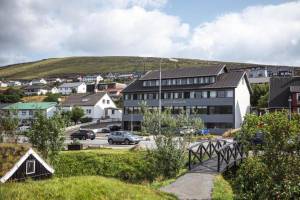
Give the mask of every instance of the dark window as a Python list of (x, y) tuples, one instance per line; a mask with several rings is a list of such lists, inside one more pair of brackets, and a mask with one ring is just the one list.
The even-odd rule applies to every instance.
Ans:
[(139, 96), (137, 94), (133, 94), (133, 100), (137, 100), (137, 96)]
[(26, 174), (31, 174), (35, 173), (35, 160), (30, 160), (26, 161)]
[(209, 106), (208, 109), (208, 114), (232, 114), (232, 106)]
[(181, 79), (176, 79), (176, 85), (181, 85)]
[(207, 107), (205, 106), (198, 106), (195, 108), (195, 112), (193, 113), (198, 114), (207, 114)]
[(217, 97), (220, 98), (224, 98), (225, 96), (225, 91), (217, 91)]
[(183, 98), (183, 93), (181, 92), (178, 93), (178, 98), (181, 99)]
[(183, 78), (181, 81), (181, 83), (182, 85), (186, 85), (187, 83), (187, 78)]
[(190, 97), (190, 92), (184, 92), (184, 97), (185, 99), (189, 99)]
[(233, 127), (232, 123), (206, 123), (206, 127), (211, 129), (214, 128), (219, 128), (224, 129), (229, 128), (233, 128)]
[(167, 80), (163, 79), (165, 80), (162, 80), (162, 85), (167, 85)]

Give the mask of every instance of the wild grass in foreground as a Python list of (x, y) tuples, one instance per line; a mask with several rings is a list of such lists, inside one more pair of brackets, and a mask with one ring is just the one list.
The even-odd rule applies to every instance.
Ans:
[(95, 176), (76, 176), (78, 177), (60, 178), (54, 178), (49, 180), (39, 181), (28, 181), (24, 183), (9, 183), (0, 186), (0, 199), (11, 200), (45, 200), (43, 199), (52, 200), (105, 200), (120, 200), (118, 199), (126, 200), (136, 199), (158, 200), (162, 199), (171, 200), (176, 199), (174, 196), (154, 190), (149, 187), (125, 183), (114, 179)]
[(215, 200), (233, 200), (234, 194), (233, 196), (233, 191), (230, 184), (224, 179), (222, 175), (218, 175), (217, 177), (216, 175), (214, 182), (214, 186), (212, 194), (212, 199)]

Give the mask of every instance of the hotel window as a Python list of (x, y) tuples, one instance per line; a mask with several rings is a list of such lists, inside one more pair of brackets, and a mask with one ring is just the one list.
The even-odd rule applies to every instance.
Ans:
[(191, 92), (190, 93), (190, 98), (195, 98), (195, 92), (193, 91)]
[(167, 85), (167, 80), (163, 79), (165, 80), (162, 80), (162, 85)]
[(201, 91), (197, 91), (196, 93), (195, 91), (195, 98), (199, 99), (202, 98), (202, 92)]
[(217, 92), (215, 91), (210, 91), (210, 98), (216, 98), (217, 94)]
[(167, 94), (167, 99), (172, 99), (173, 97), (172, 93), (170, 92), (168, 93)]
[(181, 99), (183, 98), (183, 93), (181, 92), (178, 93), (178, 98)]
[(199, 77), (199, 83), (202, 84), (204, 83), (204, 78), (203, 77)]
[(190, 92), (184, 92), (184, 99), (189, 99), (190, 97)]
[(195, 109), (194, 113), (197, 114), (207, 114), (207, 106), (197, 106)]
[(233, 98), (233, 91), (232, 90), (229, 90), (225, 91), (225, 97), (231, 98), (232, 96)]
[(193, 78), (188, 78), (187, 80), (187, 84), (193, 84)]
[(182, 85), (186, 85), (187, 83), (187, 78), (183, 78), (181, 81), (181, 83)]
[(143, 81), (143, 85), (145, 88), (146, 84), (146, 81)]
[(209, 106), (208, 113), (211, 114), (232, 114), (232, 106)]
[(193, 84), (194, 82), (194, 84), (198, 84), (198, 78), (194, 78)]
[(167, 80), (167, 85), (172, 85), (172, 80), (170, 79)]
[(172, 110), (172, 114), (179, 114), (183, 112), (185, 110), (183, 109), (185, 108), (181, 107), (174, 106)]
[(176, 79), (172, 79), (172, 85), (176, 85)]
[(217, 97), (220, 98), (224, 98), (225, 96), (225, 91), (217, 91)]
[(216, 77), (212, 76), (210, 78), (210, 83), (215, 83), (215, 78)]
[(143, 96), (143, 100), (145, 100), (149, 99), (149, 94), (143, 94), (144, 98)]
[(174, 99), (178, 99), (178, 93), (176, 93), (178, 92), (174, 93)]
[(133, 100), (137, 100), (138, 96), (137, 98), (138, 95), (137, 94), (133, 94)]
[(208, 98), (208, 92), (206, 91), (202, 91), (202, 98)]
[(205, 77), (204, 82), (205, 80), (205, 84), (208, 84), (209, 82), (209, 77)]
[(156, 80), (155, 84), (156, 82), (156, 86), (159, 86), (160, 82), (159, 80)]
[(176, 79), (176, 85), (181, 85), (181, 79)]
[(157, 93), (153, 93), (153, 99), (158, 99), (158, 94)]

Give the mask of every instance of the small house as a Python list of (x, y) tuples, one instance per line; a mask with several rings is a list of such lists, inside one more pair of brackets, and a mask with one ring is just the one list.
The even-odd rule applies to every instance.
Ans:
[(58, 87), (58, 92), (64, 95), (68, 95), (72, 93), (86, 93), (86, 87), (87, 87), (85, 83), (83, 82), (74, 82), (70, 83), (64, 83)]
[(0, 144), (0, 183), (3, 183), (11, 181), (19, 181), (24, 180), (30, 178), (34, 180), (39, 179), (43, 179), (51, 177), (55, 170), (41, 158), (33, 149), (28, 146), (16, 144)]
[(29, 85), (42, 84), (47, 84), (47, 81), (45, 79), (41, 78), (42, 79), (33, 79), (29, 84)]

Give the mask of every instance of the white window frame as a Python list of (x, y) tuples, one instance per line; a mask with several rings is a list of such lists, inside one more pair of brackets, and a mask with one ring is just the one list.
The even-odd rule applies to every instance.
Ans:
[[(26, 175), (33, 174), (35, 173), (36, 169), (36, 164), (35, 160), (27, 160), (26, 163)], [(30, 163), (33, 162), (33, 171), (29, 172), (28, 171), (28, 163)]]

